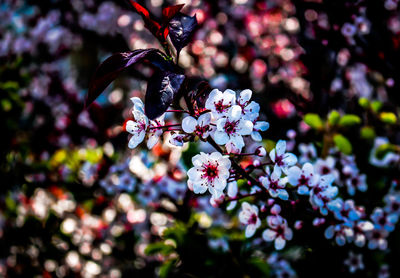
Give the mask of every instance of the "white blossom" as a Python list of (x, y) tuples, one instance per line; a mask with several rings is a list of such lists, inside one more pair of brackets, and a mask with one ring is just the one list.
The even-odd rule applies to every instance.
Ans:
[(227, 156), (223, 156), (220, 152), (215, 152), (208, 154), (202, 152), (192, 158), (192, 162), (194, 166), (189, 170), (187, 174), (189, 178), (188, 183), (193, 189), (196, 194), (202, 194), (208, 190), (217, 199), (219, 198), (225, 188), (227, 184), (227, 180), (229, 177), (229, 170), (231, 166), (231, 162)]
[(261, 226), (261, 222), (258, 216), (258, 210), (257, 206), (253, 205), (251, 205), (247, 202), (243, 202), (242, 205), (242, 209), (240, 213), (239, 214), (239, 220), (241, 223), (246, 225), (245, 236), (248, 238), (253, 236), (257, 228)]

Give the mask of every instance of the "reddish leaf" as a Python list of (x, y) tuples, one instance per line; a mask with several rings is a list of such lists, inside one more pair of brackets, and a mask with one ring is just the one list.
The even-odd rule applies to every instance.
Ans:
[(149, 11), (145, 8), (136, 2), (131, 0), (130, 1), (135, 11), (143, 18), (145, 25), (145, 26), (154, 36), (158, 37), (158, 36), (161, 26), (160, 24), (152, 19), (151, 19)]
[(89, 90), (85, 103), (85, 107), (89, 106), (103, 91), (123, 70), (146, 58), (153, 64), (158, 67), (162, 69), (171, 69), (171, 64), (165, 59), (163, 54), (159, 50), (152, 48), (149, 49), (141, 49), (133, 51), (118, 53), (113, 55), (104, 61), (97, 69), (90, 83)]
[(169, 21), (183, 8), (184, 4), (179, 4), (181, 5), (178, 5), (166, 7), (162, 10), (162, 13), (163, 25), (166, 24), (164, 25), (168, 24)]

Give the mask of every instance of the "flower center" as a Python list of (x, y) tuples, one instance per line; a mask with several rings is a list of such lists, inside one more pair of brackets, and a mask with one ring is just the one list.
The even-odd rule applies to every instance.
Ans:
[(215, 103), (215, 108), (218, 113), (222, 113), (223, 112), (229, 107), (228, 105), (224, 105), (223, 102), (222, 98), (221, 100)]
[(282, 226), (278, 226), (276, 230), (277, 236), (277, 237), (281, 236), (284, 237), (284, 228)]
[(309, 178), (308, 178), (303, 175), (302, 174), (299, 180), (299, 185), (307, 185), (309, 180)]
[(328, 167), (324, 166), (321, 171), (322, 173), (322, 174), (326, 175), (326, 174), (330, 173), (330, 169)]
[(195, 134), (199, 136), (201, 136), (209, 130), (209, 126), (207, 125), (205, 126), (196, 126)]
[(232, 122), (227, 121), (225, 124), (224, 128), (227, 134), (230, 134), (235, 133), (236, 129), (236, 128), (238, 121)]
[(275, 163), (279, 166), (283, 166), (284, 165), (283, 160), (283, 156), (277, 156), (275, 160)]
[(209, 165), (205, 165), (203, 171), (203, 178), (205, 178), (210, 182), (214, 180), (218, 175), (218, 165), (217, 165), (207, 164)]
[(279, 185), (277, 180), (272, 180), (271, 178), (270, 182), (270, 186), (269, 184), (270, 189), (275, 190), (279, 188)]
[(257, 218), (258, 218), (256, 214), (252, 214), (248, 222), (248, 224), (256, 224), (257, 220)]

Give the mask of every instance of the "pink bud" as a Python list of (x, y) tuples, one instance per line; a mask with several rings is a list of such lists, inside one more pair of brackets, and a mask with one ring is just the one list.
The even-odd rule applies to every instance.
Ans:
[(302, 229), (303, 225), (303, 221), (299, 220), (295, 222), (294, 226), (296, 230), (298, 230)]
[(265, 157), (267, 153), (264, 147), (261, 146), (257, 147), (257, 148), (255, 152), (256, 155), (260, 157)]

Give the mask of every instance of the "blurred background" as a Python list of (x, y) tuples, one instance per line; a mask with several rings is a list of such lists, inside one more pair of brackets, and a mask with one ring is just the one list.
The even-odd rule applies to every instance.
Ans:
[[(149, 151), (144, 146), (133, 151), (127, 148), (128, 136), (122, 126), (131, 116), (131, 97), (137, 96), (144, 99), (147, 81), (153, 70), (150, 65), (139, 65), (126, 71), (87, 109), (82, 109), (90, 79), (100, 63), (113, 53), (152, 47), (162, 49), (144, 25), (142, 19), (131, 9), (129, 1), (75, 0), (44, 0), (38, 1), (0, 0), (0, 114), (1, 144), (0, 167), (0, 277), (7, 277), (265, 277), (296, 277), (303, 277), (348, 275), (347, 267), (343, 264), (348, 252), (348, 247), (338, 247), (323, 237), (323, 229), (311, 224), (300, 231), (291, 244), (282, 254), (277, 254), (264, 242), (246, 241), (239, 223), (234, 217), (238, 211), (227, 213), (210, 205), (207, 197), (195, 197), (187, 189), (185, 172), (191, 165), (191, 158), (199, 149), (190, 143), (183, 148), (172, 147), (166, 138)], [(149, 9), (155, 18), (160, 18), (163, 7), (179, 3), (185, 4), (182, 12), (196, 16), (199, 26), (189, 46), (183, 49), (179, 61), (187, 75), (207, 78), (213, 88), (241, 90), (249, 88), (253, 91), (253, 97), (261, 106), (262, 118), (271, 124), (263, 143), (267, 147), (280, 138), (292, 141), (293, 148), (303, 142), (321, 141), (323, 135), (314, 132), (303, 122), (303, 115), (311, 112), (325, 117), (332, 108), (344, 112), (361, 113), (359, 98), (377, 102), (384, 111), (398, 113), (400, 98), (400, 18), (397, 0), (374, 1), (272, 0), (172, 1), (137, 1)], [(366, 271), (355, 273), (355, 277), (385, 277), (386, 266), (390, 264), (392, 277), (399, 277), (400, 237), (390, 235), (391, 251), (370, 253), (365, 258)], [(349, 129), (345, 135), (353, 142), (353, 149), (361, 171), (398, 178), (398, 169), (379, 171), (369, 165), (366, 149), (372, 146), (372, 141), (358, 141), (358, 133)], [(392, 143), (400, 143), (399, 125), (385, 126), (371, 120), (368, 125), (373, 127), (374, 134), (387, 136)], [(360, 198), (359, 202), (372, 208), (380, 204), (385, 182)]]

